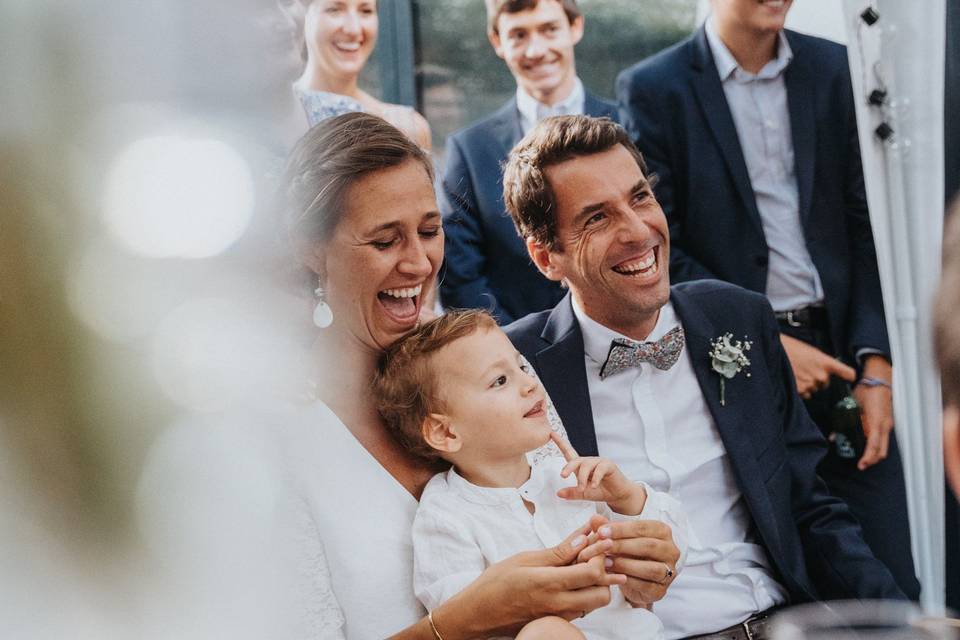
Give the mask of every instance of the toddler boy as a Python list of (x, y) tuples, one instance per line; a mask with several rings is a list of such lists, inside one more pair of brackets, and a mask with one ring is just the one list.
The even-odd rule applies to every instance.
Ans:
[[(669, 524), (682, 556), (676, 567), (666, 567), (668, 575), (680, 570), (686, 549), (686, 518), (677, 500), (626, 478), (616, 465), (604, 458), (577, 456), (570, 445), (550, 429), (546, 392), (494, 320), (485, 311), (452, 311), (429, 322), (395, 343), (382, 357), (375, 385), (378, 409), (392, 432), (410, 451), (426, 459), (452, 468), (433, 477), (423, 490), (413, 527), (415, 593), (430, 611), (471, 583), (486, 567), (522, 551), (551, 547), (599, 514), (610, 520), (631, 519), (659, 520)], [(662, 638), (662, 624), (651, 611), (630, 606), (614, 586), (611, 604), (570, 623), (559, 617), (538, 618), (524, 627), (517, 638), (629, 638), (633, 640)], [(527, 454), (554, 439), (567, 460), (548, 456), (531, 466)]]

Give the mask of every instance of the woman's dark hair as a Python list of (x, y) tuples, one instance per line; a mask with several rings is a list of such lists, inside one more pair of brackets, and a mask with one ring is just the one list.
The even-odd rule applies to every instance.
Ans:
[(408, 160), (419, 161), (432, 183), (433, 169), (430, 158), (420, 147), (397, 129), (379, 117), (363, 113), (348, 113), (324, 120), (313, 127), (300, 139), (289, 156), (281, 182), (280, 203), (286, 219), (286, 230), (295, 256), (302, 256), (330, 239), (335, 228), (348, 210), (347, 194), (351, 186), (364, 176), (382, 169), (398, 166)]

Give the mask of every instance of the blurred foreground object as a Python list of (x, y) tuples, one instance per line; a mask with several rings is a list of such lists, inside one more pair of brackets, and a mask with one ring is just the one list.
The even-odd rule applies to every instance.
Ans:
[(947, 478), (956, 497), (960, 501), (960, 315), (960, 228), (960, 197), (953, 203), (946, 225), (943, 249), (943, 269), (934, 312), (935, 330), (935, 347), (941, 372), (944, 403), (943, 435), (944, 447), (944, 461)]
[[(273, 282), (275, 222), (263, 213), (270, 186), (264, 177), (280, 160), (289, 141), (284, 125), (293, 73), (267, 25), (277, 6), (266, 0), (211, 1), (151, 0), (140, 3), (0, 0), (0, 300), (0, 565), (0, 638), (256, 638), (284, 636), (282, 591), (276, 588), (280, 542), (272, 538), (275, 486), (261, 477), (259, 447), (251, 451), (246, 423), (270, 424), (250, 409), (288, 394), (288, 382), (306, 378), (291, 355), (299, 350), (297, 329), (284, 323), (293, 300), (277, 291)], [(163, 464), (173, 434), (190, 431), (191, 454)], [(196, 462), (213, 456), (198, 474)], [(229, 437), (216, 440), (226, 425)]]
[(772, 622), (772, 640), (954, 640), (960, 637), (960, 621), (946, 618), (942, 615), (928, 615), (913, 603), (898, 601), (840, 601), (836, 602), (807, 604), (787, 609), (775, 616)]

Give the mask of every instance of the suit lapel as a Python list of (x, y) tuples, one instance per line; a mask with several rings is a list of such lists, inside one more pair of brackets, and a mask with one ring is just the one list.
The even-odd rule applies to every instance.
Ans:
[(550, 390), (551, 398), (559, 414), (564, 417), (564, 425), (571, 443), (580, 455), (595, 457), (598, 453), (584, 360), (584, 348), (582, 334), (573, 312), (569, 292), (550, 314), (541, 336), (550, 345), (537, 353), (534, 366), (546, 389)]
[(502, 152), (499, 157), (506, 158), (512, 148), (522, 138), (522, 130), (515, 96), (509, 100), (500, 110), (495, 113), (493, 126), (491, 132), (493, 139), (500, 145)]
[(734, 339), (744, 339), (736, 334), (737, 327), (716, 326), (697, 304), (682, 291), (672, 288), (671, 300), (684, 328), (687, 348), (699, 386), (730, 459), (731, 467), (759, 532), (776, 563), (781, 548), (775, 515), (764, 480), (758, 468), (753, 442), (749, 432), (750, 400), (750, 381), (743, 372), (725, 383), (725, 403), (721, 406), (720, 376), (710, 366), (711, 341), (726, 332), (734, 333)]
[(803, 56), (803, 45), (789, 30), (786, 34), (793, 54), (793, 59), (787, 68), (784, 76), (787, 95), (799, 197), (800, 221), (805, 224), (810, 213), (815, 165), (816, 128), (815, 124), (814, 95), (816, 78), (814, 71), (806, 65), (806, 60)]
[(590, 92), (585, 92), (584, 107), (584, 113), (589, 116), (596, 117), (608, 117), (615, 121), (617, 120), (617, 114), (615, 109), (608, 104), (592, 95)]
[(749, 218), (763, 238), (763, 228), (752, 187), (735, 126), (706, 37), (705, 31), (702, 26), (691, 41), (693, 74), (691, 80), (701, 111), (713, 135), (739, 195), (744, 204)]
[(751, 468), (755, 463), (754, 454), (749, 438), (745, 438), (741, 430), (741, 423), (744, 413), (749, 410), (742, 402), (740, 376), (726, 382), (724, 392), (725, 404), (721, 405), (720, 376), (710, 366), (711, 341), (726, 331), (734, 332), (734, 327), (718, 327), (681, 291), (672, 289), (671, 300), (684, 328), (686, 343), (696, 376), (705, 401), (736, 468)]

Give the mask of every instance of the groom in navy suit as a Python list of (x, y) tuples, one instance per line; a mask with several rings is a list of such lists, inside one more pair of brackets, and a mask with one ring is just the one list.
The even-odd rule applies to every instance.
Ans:
[(450, 137), (439, 202), (445, 229), (445, 267), (440, 283), (441, 302), (447, 307), (488, 308), (501, 324), (554, 305), (564, 295), (559, 285), (540, 277), (502, 204), (501, 166), (513, 145), (543, 117), (561, 114), (585, 114), (616, 119), (616, 106), (586, 92), (575, 71), (574, 47), (583, 36), (584, 20), (574, 0), (489, 0), (488, 38), (516, 80), (517, 94), (493, 114)]
[[(825, 452), (825, 441), (800, 401), (771, 307), (764, 296), (714, 279), (669, 286), (670, 239), (666, 218), (653, 194), (642, 157), (623, 128), (607, 120), (575, 116), (546, 119), (513, 149), (504, 171), (504, 200), (538, 269), (551, 281), (565, 283), (570, 292), (551, 310), (533, 314), (505, 328), (518, 350), (531, 362), (553, 400), (573, 445), (583, 455), (609, 456), (631, 477), (680, 498), (689, 514), (691, 542), (685, 567), (653, 609), (663, 621), (666, 637), (768, 638), (768, 613), (783, 605), (823, 599), (905, 598), (887, 568), (872, 554), (846, 504), (829, 493), (815, 471)], [(615, 554), (609, 570), (638, 577), (649, 560)], [(631, 577), (621, 591), (635, 605), (643, 580)]]
[[(913, 564), (902, 464), (893, 429), (890, 355), (876, 257), (865, 196), (852, 91), (845, 48), (839, 44), (783, 29), (791, 1), (712, 0), (712, 15), (691, 38), (622, 72), (616, 85), (623, 123), (658, 178), (656, 193), (669, 223), (672, 247), (670, 269), (673, 282), (715, 277), (767, 295), (778, 317), (782, 341), (809, 414), (834, 444), (818, 470), (832, 492), (847, 501), (873, 551), (890, 569), (902, 589), (914, 600), (920, 591)], [(848, 382), (860, 406), (865, 443), (858, 451), (844, 435), (832, 435), (834, 406), (848, 394)]]

